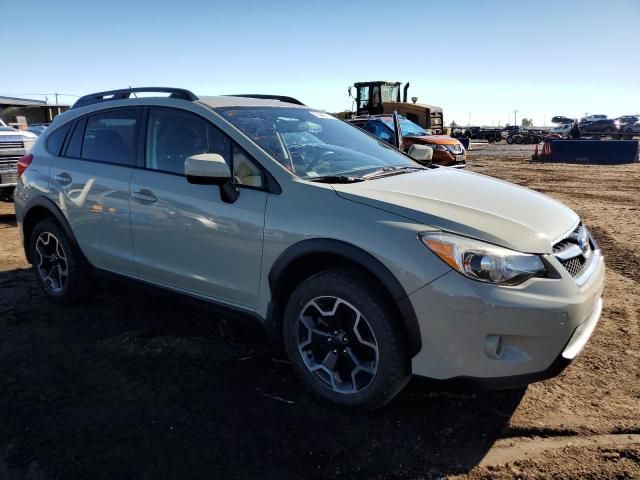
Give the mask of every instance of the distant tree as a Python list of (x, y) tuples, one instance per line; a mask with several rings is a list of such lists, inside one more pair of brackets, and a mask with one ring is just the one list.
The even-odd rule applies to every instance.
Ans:
[(533, 122), (531, 118), (527, 119), (528, 118), (522, 118), (522, 124), (521, 124), (523, 128), (529, 128), (533, 126)]
[(455, 121), (451, 121), (450, 126), (452, 127), (456, 127), (458, 126), (456, 122)]

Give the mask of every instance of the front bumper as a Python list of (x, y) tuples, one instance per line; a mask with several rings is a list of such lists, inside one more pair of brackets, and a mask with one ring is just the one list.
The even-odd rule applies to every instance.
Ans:
[(593, 332), (601, 314), (604, 277), (604, 262), (598, 251), (589, 276), (580, 286), (568, 273), (559, 279), (536, 278), (516, 287), (499, 287), (470, 280), (453, 271), (410, 295), (420, 326), (422, 349), (412, 360), (412, 370), (414, 374), (435, 379), (470, 383), (485, 388), (505, 388), (526, 384), (556, 375), (580, 352)]
[(432, 163), (439, 165), (452, 167), (459, 168), (464, 168), (466, 165), (466, 154), (464, 151), (460, 154), (455, 155), (447, 151), (435, 150), (433, 156)]

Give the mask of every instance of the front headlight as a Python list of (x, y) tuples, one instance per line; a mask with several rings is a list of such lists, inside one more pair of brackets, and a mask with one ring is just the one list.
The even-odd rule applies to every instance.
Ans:
[(445, 145), (435, 144), (426, 144), (435, 151), (447, 151), (447, 147)]
[(447, 233), (426, 233), (419, 236), (420, 240), (434, 253), (452, 268), (467, 277), (478, 281), (504, 285), (517, 285), (534, 276), (541, 276), (545, 274), (546, 270), (541, 258), (536, 255), (522, 253), (476, 240)]

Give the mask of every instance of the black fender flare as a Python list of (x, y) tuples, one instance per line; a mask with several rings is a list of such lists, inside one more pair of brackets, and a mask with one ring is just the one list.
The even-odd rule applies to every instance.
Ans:
[[(415, 356), (422, 348), (420, 328), (414, 308), (406, 292), (394, 274), (379, 260), (371, 254), (352, 244), (343, 241), (332, 239), (312, 238), (294, 244), (281, 253), (272, 266), (268, 276), (269, 285), (272, 299), (277, 298), (279, 281), (289, 265), (301, 257), (314, 254), (331, 254), (341, 257), (363, 269), (376, 278), (381, 285), (385, 288), (392, 298), (401, 316), (401, 320), (405, 328), (409, 345), (411, 357)], [(270, 314), (273, 310), (273, 305), (270, 305)], [(274, 319), (270, 319), (269, 323), (272, 323)]]
[(24, 212), (22, 216), (22, 226), (24, 242), (23, 243), (26, 258), (30, 261), (29, 256), (29, 240), (26, 235), (25, 229), (25, 221), (34, 208), (44, 208), (50, 214), (52, 215), (63, 230), (73, 248), (76, 248), (78, 252), (80, 252), (84, 260), (87, 260), (79, 246), (79, 245), (68, 221), (58, 206), (50, 198), (39, 195), (28, 200), (24, 208)]

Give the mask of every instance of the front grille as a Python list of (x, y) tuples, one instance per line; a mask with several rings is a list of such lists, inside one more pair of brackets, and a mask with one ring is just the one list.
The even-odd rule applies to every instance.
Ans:
[(18, 160), (22, 157), (16, 156), (10, 157), (0, 157), (0, 173), (5, 173), (9, 172), (17, 171), (17, 166)]
[(573, 278), (579, 275), (584, 267), (586, 260), (583, 256), (579, 256), (566, 260), (560, 260), (560, 262), (567, 271)]
[(553, 247), (553, 254), (569, 274), (574, 278), (580, 275), (592, 254), (595, 246), (586, 229), (583, 225), (579, 224), (567, 237), (557, 242)]
[(0, 136), (0, 150), (15, 149), (20, 149), (24, 148), (24, 142), (22, 136), (14, 135), (9, 136)]
[(15, 184), (17, 184), (18, 178), (18, 177), (17, 173), (9, 173), (5, 174), (0, 174), (0, 185)]
[(24, 145), (22, 141), (18, 142), (0, 142), (0, 150), (7, 149), (19, 149), (24, 147)]
[(9, 184), (16, 184), (18, 179), (17, 172), (17, 163), (20, 157), (0, 157), (0, 184), (4, 185)]

